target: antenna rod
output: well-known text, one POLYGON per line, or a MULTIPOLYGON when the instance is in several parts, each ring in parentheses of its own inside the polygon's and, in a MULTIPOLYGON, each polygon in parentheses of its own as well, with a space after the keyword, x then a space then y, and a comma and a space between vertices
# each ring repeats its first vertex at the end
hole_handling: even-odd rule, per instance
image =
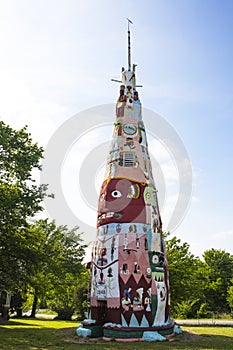
POLYGON ((131 68, 131 48, 130 33, 130 23, 133 24, 133 22, 129 19, 127 17, 128 25, 128 69, 130 72, 131 68))

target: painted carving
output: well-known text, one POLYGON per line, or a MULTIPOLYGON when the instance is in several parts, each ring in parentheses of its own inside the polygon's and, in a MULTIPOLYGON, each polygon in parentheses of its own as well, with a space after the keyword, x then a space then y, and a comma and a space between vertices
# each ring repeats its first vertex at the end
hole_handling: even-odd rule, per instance
POLYGON ((121 178, 119 179, 112 179, 109 181, 104 181, 104 182, 101 188, 101 192, 99 201, 98 214, 98 219, 97 226, 115 222, 120 223, 146 222, 146 212, 144 199, 143 194, 145 188, 144 184, 134 182, 127 179, 121 178))

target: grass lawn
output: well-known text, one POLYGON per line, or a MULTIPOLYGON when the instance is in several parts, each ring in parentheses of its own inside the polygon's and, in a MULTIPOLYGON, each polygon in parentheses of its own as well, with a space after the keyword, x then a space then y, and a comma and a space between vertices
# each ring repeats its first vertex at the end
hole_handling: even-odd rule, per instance
POLYGON ((213 349, 224 350, 233 350, 233 327, 182 327, 184 332, 182 336, 177 336, 174 341, 170 342, 142 343, 129 343, 129 344, 113 342, 105 342, 101 340, 88 340, 78 344, 78 337, 75 336, 75 332, 78 322, 70 321, 41 320, 37 319, 33 320, 29 319, 11 319, 8 324, 0 324, 0 350, 47 350, 51 349, 58 350, 63 349, 72 350, 76 349, 91 350, 104 350, 117 349, 132 350, 169 349, 178 350, 182 349, 189 350, 209 350, 213 349), (195 333, 196 337, 191 337, 190 333, 195 333))

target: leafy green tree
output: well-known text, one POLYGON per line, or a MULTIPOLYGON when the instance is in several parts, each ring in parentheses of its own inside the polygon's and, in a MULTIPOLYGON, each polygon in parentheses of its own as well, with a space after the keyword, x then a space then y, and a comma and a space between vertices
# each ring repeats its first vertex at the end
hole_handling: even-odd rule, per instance
POLYGON ((39 220, 28 228, 34 238, 37 237, 38 241, 31 247, 31 253, 36 255, 31 268, 31 273, 29 285, 34 294, 34 299, 32 307, 31 317, 35 317, 38 301, 44 300, 57 312, 59 318, 63 318, 70 319, 75 310, 75 293, 77 286, 82 279, 82 272, 85 270, 82 264, 86 246, 82 244, 81 234, 77 233, 78 227, 70 230, 65 226, 56 226, 54 221, 49 223, 47 219, 45 220, 39 220))
POLYGON ((53 298, 48 302, 48 304, 52 309, 58 313, 57 319, 66 320, 70 320, 72 317, 76 309, 76 292, 77 284, 79 283, 78 278, 80 276, 74 276, 73 274, 69 273, 62 274, 63 282, 57 283, 53 290, 52 289, 52 294, 53 298))
POLYGON ((30 258, 30 254, 27 241, 28 240, 27 233, 23 230, 28 224, 28 219, 32 217, 38 212, 42 210, 41 202, 46 194, 46 186, 42 185, 36 185, 32 173, 41 169, 40 162, 42 157, 43 149, 33 142, 30 134, 26 132, 26 127, 18 131, 16 131, 1 121, 0 124, 0 222, 0 282, 1 288, 9 290, 19 285, 26 278, 27 274, 26 267, 30 258))
POLYGON ((231 309, 231 312, 233 312, 233 279, 232 277, 231 282, 232 285, 229 286, 227 292, 227 300, 228 304, 231 309))
POLYGON ((75 299, 76 311, 79 319, 82 320, 85 318, 85 313, 83 312, 87 311, 87 306, 88 293, 90 281, 90 270, 85 269, 87 270, 84 271, 80 274, 77 287, 76 286, 75 299))
POLYGON ((227 294, 231 285, 232 274, 233 270, 233 256, 229 253, 228 253, 223 250, 212 249, 205 251, 203 255, 204 261, 203 269, 200 277, 204 284, 204 291, 205 301, 209 306, 211 310, 215 313, 221 313, 230 311, 229 305, 227 302, 227 294))
POLYGON ((171 311, 174 317, 184 317, 180 314, 179 310, 185 305, 186 313, 186 317, 195 317, 197 306, 197 300, 201 299, 200 291, 198 286, 197 273, 198 268, 201 264, 200 259, 194 256, 190 251, 190 247, 188 243, 181 243, 181 240, 176 237, 169 238, 170 233, 165 234, 166 240, 167 257, 168 261, 169 274, 169 278, 171 298, 171 311))
POLYGON ((64 226, 56 227, 54 222, 50 223, 46 220, 40 220, 33 224, 32 219, 34 215, 43 209, 42 204, 43 199, 46 195, 47 185, 37 185, 32 174, 41 170, 40 161, 44 150, 33 142, 31 136, 27 131, 26 127, 18 131, 14 130, 9 126, 0 121, 0 195, 1 199, 0 206, 0 285, 2 290, 17 291, 13 299, 14 306, 20 315, 21 302, 19 302, 22 294, 26 295, 29 290, 34 296, 32 311, 32 318, 35 314, 38 300, 46 300, 52 289, 58 303, 62 302, 66 287, 70 287, 66 300, 70 300, 70 296, 77 286, 78 276, 83 267, 81 263, 84 255, 84 246, 76 228, 70 231, 64 226))
POLYGON ((203 255, 204 261, 197 258, 190 252, 188 243, 181 243, 180 239, 174 237, 170 238, 169 233, 166 237, 166 242, 169 271, 169 275, 171 294, 171 310, 174 317, 180 317, 184 318, 195 317, 209 317, 214 313, 230 312, 232 292, 232 286, 233 256, 225 251, 213 249, 205 251, 203 255))

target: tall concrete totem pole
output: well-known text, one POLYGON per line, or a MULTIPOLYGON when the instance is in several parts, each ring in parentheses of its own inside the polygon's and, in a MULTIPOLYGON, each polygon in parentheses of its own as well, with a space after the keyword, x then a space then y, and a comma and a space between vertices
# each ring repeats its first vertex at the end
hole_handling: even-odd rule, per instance
POLYGON ((131 68, 130 39, 130 31, 128 27, 128 69, 122 68, 122 76, 119 95, 116 105, 116 117, 110 149, 107 161, 106 171, 99 197, 97 221, 97 236, 93 246, 91 267, 90 300, 89 318, 83 322, 83 327, 91 329, 93 334, 103 334, 104 339, 122 339, 126 340, 141 339, 149 332, 160 336, 173 332, 174 323, 169 316, 169 283, 165 244, 163 239, 162 228, 157 196, 157 192, 153 177, 145 128, 142 118, 142 108, 137 89, 134 64, 131 68))

